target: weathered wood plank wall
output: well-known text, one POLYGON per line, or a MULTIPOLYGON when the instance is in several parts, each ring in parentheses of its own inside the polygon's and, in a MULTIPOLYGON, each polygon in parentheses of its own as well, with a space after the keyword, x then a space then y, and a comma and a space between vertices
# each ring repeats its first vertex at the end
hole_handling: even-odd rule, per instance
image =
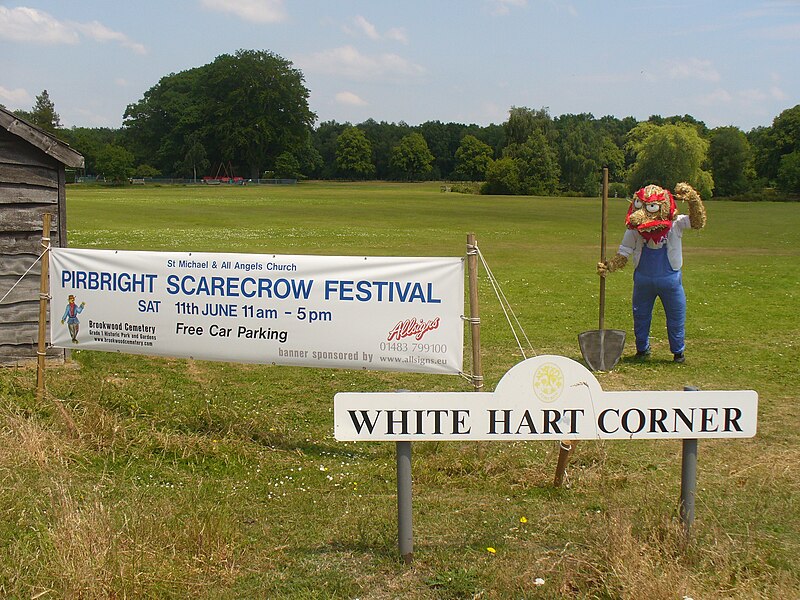
MULTIPOLYGON (((36 357, 38 329, 39 281, 42 263, 36 262, 43 250, 41 243, 43 215, 47 212, 52 213, 51 246, 65 245, 64 235, 65 213, 64 190, 65 169, 62 163, 5 129, 0 127, 0 299, 4 296, 30 267, 36 263, 0 305, 0 364, 24 362, 36 357)), ((49 349, 47 357, 64 358, 63 350, 49 349)))

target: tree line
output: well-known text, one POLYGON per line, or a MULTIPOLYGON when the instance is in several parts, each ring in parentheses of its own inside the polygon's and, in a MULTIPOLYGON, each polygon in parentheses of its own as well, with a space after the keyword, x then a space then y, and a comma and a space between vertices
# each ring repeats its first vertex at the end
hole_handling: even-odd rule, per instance
POLYGON ((267 51, 241 50, 232 55, 223 54, 207 65, 165 76, 137 102, 126 107, 122 128, 61 127, 59 116, 46 90, 37 97, 32 111, 16 111, 22 117, 65 140, 85 157, 85 173, 123 182, 131 177, 174 177, 196 179, 223 172, 248 179, 265 178, 416 181, 433 180, 473 182, 469 187, 491 194, 558 195, 598 195, 600 168, 609 167, 612 195, 624 195, 651 181, 670 188, 679 181, 689 181, 705 197, 791 197, 800 194, 800 105, 784 110, 770 125, 745 132, 734 126, 711 128, 691 116, 651 116, 647 121, 609 116, 598 118, 589 113, 552 116, 547 108, 510 107, 506 122, 486 126, 430 121, 415 126, 369 119, 361 123, 317 122, 310 108, 303 74, 286 59, 267 51))

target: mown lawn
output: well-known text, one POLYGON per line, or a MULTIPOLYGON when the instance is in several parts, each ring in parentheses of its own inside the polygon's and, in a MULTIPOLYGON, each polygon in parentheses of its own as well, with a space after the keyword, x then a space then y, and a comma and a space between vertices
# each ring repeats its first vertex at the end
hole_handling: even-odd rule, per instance
MULTIPOLYGON (((672 365, 660 307, 654 319, 653 359, 643 365, 624 359, 614 372, 597 375, 604 389, 755 389, 760 395, 758 436, 747 440, 709 440, 700 443, 697 518, 688 544, 677 518, 680 477, 680 442, 580 442, 563 489, 552 486, 558 447, 549 443, 418 443, 413 446, 415 563, 405 567, 397 553, 394 446, 383 443, 340 443, 333 440, 332 401, 336 391, 471 389, 460 377, 257 366, 76 351, 73 363, 47 370, 48 399, 37 403, 33 368, 0 369, 0 596, 15 598, 684 598, 800 598, 800 454, 796 412, 799 377, 800 204, 710 202, 707 229, 686 234, 684 280, 689 300, 686 365, 672 365), (52 405, 59 398, 75 419, 80 437, 71 436, 52 405)), ((439 192, 439 184, 304 184, 288 187, 68 187, 68 240, 72 247, 296 254, 438 256, 463 256, 467 232, 475 232, 481 251, 532 343, 526 354, 560 354, 580 361, 577 333, 598 327, 599 200, 473 196, 439 192)), ((481 270, 482 357, 488 390, 522 357, 490 284, 481 270)), ((631 272, 627 270, 608 277, 606 327, 628 330, 628 355, 633 352, 630 312, 631 272)), ((609 253, 623 234, 624 200, 611 199, 609 253)))

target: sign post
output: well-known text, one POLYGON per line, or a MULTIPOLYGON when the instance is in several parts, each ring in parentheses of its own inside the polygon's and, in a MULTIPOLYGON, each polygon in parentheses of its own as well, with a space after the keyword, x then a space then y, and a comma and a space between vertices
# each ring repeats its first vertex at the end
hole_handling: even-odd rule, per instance
POLYGON ((494 392, 337 393, 334 399, 334 419, 335 437, 338 441, 393 441, 397 443, 398 461, 398 512, 401 555, 409 562, 411 552, 410 441, 477 441, 481 440, 518 441, 680 439, 685 441, 681 499, 681 517, 687 528, 693 520, 696 489, 697 440, 703 438, 747 438, 756 435, 758 399, 756 391, 603 391, 594 375, 581 364, 565 357, 544 355, 528 359, 514 366, 501 379, 494 392))
MULTIPOLYGON (((695 505, 697 474, 697 465, 698 443, 698 439, 684 439, 682 443, 681 495, 679 508, 680 516, 687 538, 689 537, 691 527, 694 521, 695 513, 695 505)), ((686 391, 698 391, 698 388, 688 386, 683 388, 686 391)))
POLYGON ((398 542, 400 554, 406 564, 410 565, 413 559, 412 494, 412 474, 411 463, 412 449, 410 441, 397 441, 396 446, 397 476, 398 533, 398 542))

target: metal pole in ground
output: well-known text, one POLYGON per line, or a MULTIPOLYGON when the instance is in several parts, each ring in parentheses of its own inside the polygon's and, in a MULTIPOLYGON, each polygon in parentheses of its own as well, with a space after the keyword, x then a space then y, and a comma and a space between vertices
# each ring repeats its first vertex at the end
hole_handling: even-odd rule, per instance
MULTIPOLYGON (((695 516, 695 506, 697 475, 697 463, 698 443, 698 439, 684 439, 682 446, 681 494, 679 507, 681 521, 684 527, 685 532, 688 538, 695 516)), ((686 386, 683 391, 698 391, 697 387, 686 386)))
POLYGON ((398 542, 400 554, 406 564, 411 564, 413 557, 412 499, 411 442, 403 441, 397 441, 396 446, 397 486, 398 526, 398 542))

